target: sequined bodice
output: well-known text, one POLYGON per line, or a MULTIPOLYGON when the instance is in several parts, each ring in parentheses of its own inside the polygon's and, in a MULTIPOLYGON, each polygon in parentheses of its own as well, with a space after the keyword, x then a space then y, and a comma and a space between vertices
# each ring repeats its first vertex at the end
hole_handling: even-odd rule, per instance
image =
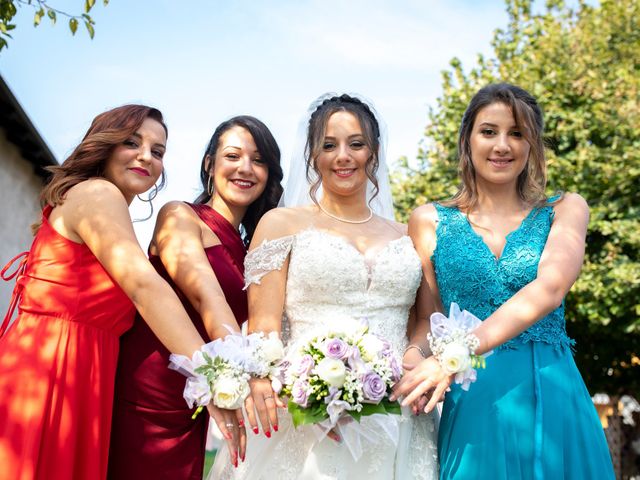
MULTIPOLYGON (((538 266, 553 220, 553 208, 549 206, 535 209, 525 218, 519 228, 509 234, 501 257, 497 259, 481 238, 472 228, 467 218, 456 208, 434 204, 439 218, 436 231, 437 243, 432 260, 444 310, 448 311, 452 301, 484 320, 518 291, 536 278, 538 266)), ((505 344, 500 348, 513 348, 518 342, 537 341, 549 343, 562 348, 570 347, 574 342, 565 333, 564 303, 514 339, 505 344)))

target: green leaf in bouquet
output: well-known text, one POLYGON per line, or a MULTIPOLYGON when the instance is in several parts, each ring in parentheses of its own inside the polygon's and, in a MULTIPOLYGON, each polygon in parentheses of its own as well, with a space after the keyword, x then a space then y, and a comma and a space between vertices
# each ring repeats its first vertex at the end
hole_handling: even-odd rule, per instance
POLYGON ((360 412, 356 411, 352 411, 348 412, 355 420, 359 421, 363 416, 367 416, 375 414, 401 414, 401 408, 399 402, 391 402, 387 399, 383 399, 379 404, 364 404, 360 412))
POLYGON ((325 405, 321 404, 307 408, 303 408, 291 400, 288 401, 288 410, 292 417, 294 427, 307 424, 315 424, 320 422, 329 417, 326 412, 325 405))

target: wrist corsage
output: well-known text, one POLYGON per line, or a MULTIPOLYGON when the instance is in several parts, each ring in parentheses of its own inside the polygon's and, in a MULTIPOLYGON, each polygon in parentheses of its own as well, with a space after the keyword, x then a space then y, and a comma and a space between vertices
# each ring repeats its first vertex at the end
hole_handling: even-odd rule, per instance
POLYGON ((449 318, 438 312, 431 315, 431 332, 428 336, 430 348, 444 370, 450 374, 455 374, 455 383, 461 384, 464 391, 468 390, 471 383, 475 382, 477 377, 476 368, 485 368, 486 364, 485 357, 491 354, 491 352, 476 356, 475 351, 479 345, 479 338, 472 332, 482 321, 464 309, 462 312, 456 302, 451 302, 449 318))
POLYGON ((183 355, 171 354, 169 368, 179 372, 187 377, 183 396, 190 408, 198 407, 193 415, 194 419, 211 400, 216 407, 227 409, 239 409, 250 392, 249 383, 251 376, 263 377, 272 376, 276 363, 283 357, 283 346, 276 332, 267 335, 260 333, 245 335, 233 333, 204 345, 192 355, 191 359, 183 355))

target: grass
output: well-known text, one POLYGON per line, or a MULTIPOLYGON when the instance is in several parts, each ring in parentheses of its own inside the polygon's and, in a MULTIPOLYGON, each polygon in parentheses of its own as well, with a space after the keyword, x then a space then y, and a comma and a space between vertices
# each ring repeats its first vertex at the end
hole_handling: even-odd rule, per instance
POLYGON ((212 451, 207 451, 205 452, 205 456, 204 469, 203 478, 206 478, 214 462, 216 453, 216 449, 212 451))

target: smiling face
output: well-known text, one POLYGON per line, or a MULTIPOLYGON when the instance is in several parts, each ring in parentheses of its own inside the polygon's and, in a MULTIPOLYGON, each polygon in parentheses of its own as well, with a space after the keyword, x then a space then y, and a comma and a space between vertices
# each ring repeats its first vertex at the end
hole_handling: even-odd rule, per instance
POLYGON ((316 158, 316 167, 322 178, 322 185, 325 193, 331 193, 339 195, 350 195, 361 192, 365 194, 367 181, 366 166, 371 157, 371 152, 365 141, 361 126, 357 118, 352 113, 345 111, 338 111, 330 116, 327 122, 322 148, 316 158))
POLYGON ((163 159, 166 148, 166 132, 162 125, 154 119, 146 118, 138 129, 123 142, 115 147, 106 163, 103 176, 116 185, 121 191, 130 204, 135 196, 149 190, 156 182, 162 173, 163 169, 163 159))
POLYGON ((240 208, 244 210, 261 196, 266 186, 269 173, 267 164, 263 160, 252 136, 248 130, 240 126, 233 126, 221 135, 213 164, 209 170, 213 180, 213 189, 212 202, 214 206, 220 202, 225 203, 228 208, 240 208))
POLYGON ((476 180, 479 187, 489 187, 493 184, 513 184, 515 189, 518 177, 526 167, 530 151, 529 143, 524 139, 521 131, 516 124, 512 111, 505 103, 495 102, 478 111, 470 136, 471 159, 476 175, 476 180))

